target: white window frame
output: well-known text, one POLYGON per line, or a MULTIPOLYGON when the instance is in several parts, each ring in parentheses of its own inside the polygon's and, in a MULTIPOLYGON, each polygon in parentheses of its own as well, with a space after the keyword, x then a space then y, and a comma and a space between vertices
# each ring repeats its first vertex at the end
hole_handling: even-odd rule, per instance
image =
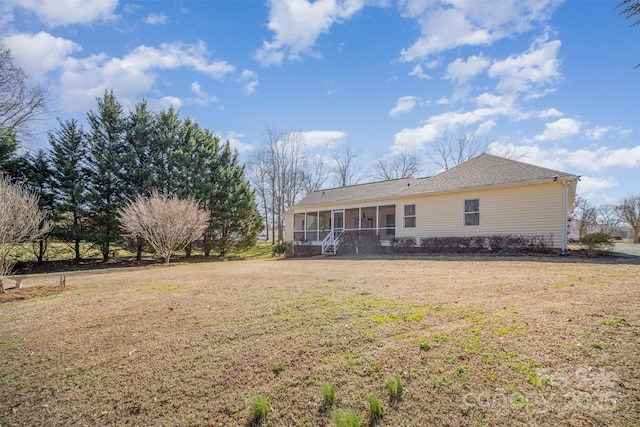
POLYGON ((479 227, 481 223, 481 205, 480 198, 470 198, 468 199, 464 199, 463 204, 463 223, 464 227, 479 227), (477 201, 478 209, 477 211, 467 211, 467 201, 477 201), (467 224, 467 215, 477 215, 478 220, 478 224, 467 224))
POLYGON ((409 204, 403 205, 403 228, 416 228, 417 226, 417 207, 415 203, 411 204, 409 204), (408 206, 413 206, 413 215, 407 215, 407 207, 410 207, 408 206), (413 218, 414 224, 411 226, 407 226, 407 219, 410 219, 408 218, 413 218))

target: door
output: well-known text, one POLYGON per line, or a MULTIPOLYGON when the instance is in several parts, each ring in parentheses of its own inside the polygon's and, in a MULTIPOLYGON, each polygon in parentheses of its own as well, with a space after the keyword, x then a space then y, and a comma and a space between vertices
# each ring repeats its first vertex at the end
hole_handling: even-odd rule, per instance
POLYGON ((332 219, 331 226, 332 230, 336 233, 341 233, 344 229, 344 210, 334 210, 332 213, 332 219))

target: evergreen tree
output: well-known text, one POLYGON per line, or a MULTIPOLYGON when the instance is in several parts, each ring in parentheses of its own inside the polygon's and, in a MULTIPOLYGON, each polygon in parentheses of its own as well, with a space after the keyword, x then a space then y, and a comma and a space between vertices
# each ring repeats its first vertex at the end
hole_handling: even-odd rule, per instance
POLYGON ((97 99, 97 112, 89 111, 88 116, 90 130, 88 134, 89 148, 88 152, 89 174, 89 189, 88 196, 91 220, 93 227, 91 239, 99 246, 105 263, 109 259, 110 245, 118 236, 118 221, 117 212, 125 200, 126 188, 123 166, 123 153, 127 150, 124 143, 125 129, 125 119, 122 106, 116 99, 112 92, 105 91, 104 97, 97 99))
MULTIPOLYGON (((38 196, 38 204, 40 209, 44 212, 46 217, 52 217, 54 206, 54 198, 52 184, 52 171, 50 167, 50 163, 45 150, 40 150, 34 155, 29 155, 25 156, 25 161, 26 167, 24 170, 26 185, 33 193, 38 196)), ((33 252, 37 259, 38 265, 42 265, 47 248, 49 234, 47 233, 39 237, 37 241, 33 242, 33 252)), ((41 228, 45 228, 44 219, 41 224, 41 228)))
POLYGON ((75 119, 59 122, 59 129, 54 132, 49 132, 49 142, 51 147, 49 154, 54 202, 54 235, 65 242, 73 244, 74 254, 74 262, 78 263, 81 259, 80 243, 85 238, 85 231, 87 192, 87 173, 85 161, 87 150, 84 132, 75 119))
POLYGON ((179 171, 179 157, 177 148, 180 144, 182 123, 177 112, 172 107, 169 110, 160 112, 157 118, 156 127, 156 135, 157 139, 152 151, 152 161, 154 170, 153 177, 153 187, 168 196, 172 196, 177 193, 179 186, 178 169, 179 171))
POLYGON ((129 114, 126 123, 126 130, 124 140, 124 148, 122 155, 123 178, 126 189, 126 197, 132 200, 138 195, 149 196, 156 185, 154 177, 154 157, 157 141, 157 131, 156 120, 152 112, 148 110, 146 100, 137 105, 134 111, 129 114))
MULTIPOLYGON (((148 109, 145 100, 137 105, 134 111, 129 114, 126 124, 125 145, 122 155, 123 175, 126 190, 124 195, 129 201, 134 200, 138 196, 148 197, 154 189, 155 177, 154 153, 157 148, 157 129, 156 118, 148 109)), ((135 243, 136 249, 136 261, 141 262, 145 241, 139 237, 135 243)))
POLYGON ((256 205, 255 196, 244 176, 244 168, 238 164, 238 153, 232 149, 227 141, 218 158, 218 163, 213 181, 215 185, 214 191, 210 194, 209 207, 211 214, 211 218, 208 229, 212 236, 213 247, 219 252, 220 257, 224 257, 230 250, 246 248, 255 244, 263 222, 256 205))
POLYGON ((18 142, 15 133, 11 128, 7 128, 0 126, 0 172, 1 172, 10 177, 16 177, 19 169, 19 161, 17 156, 18 142))
MULTIPOLYGON (((218 187, 220 156, 220 142, 218 137, 212 134, 207 130, 203 130, 196 133, 193 161, 194 167, 192 170, 194 184, 192 188, 193 197, 199 200, 201 208, 208 212, 212 210, 211 204, 212 200, 211 196, 218 187)), ((211 228, 209 225, 203 236, 203 247, 205 256, 209 256, 212 248, 212 237, 211 228)))

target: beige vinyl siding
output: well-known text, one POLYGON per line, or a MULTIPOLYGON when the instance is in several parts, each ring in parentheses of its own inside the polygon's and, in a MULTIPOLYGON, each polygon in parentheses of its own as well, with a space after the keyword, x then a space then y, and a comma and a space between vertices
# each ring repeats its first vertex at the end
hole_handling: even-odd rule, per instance
POLYGON ((416 203, 416 228, 404 228, 401 223, 397 231, 397 236, 413 236, 419 238, 429 236, 461 236, 503 234, 553 234, 553 247, 562 247, 562 232, 566 233, 566 224, 563 220, 562 203, 562 184, 558 182, 482 190, 415 197, 398 201, 399 205, 416 203), (480 226, 464 226, 464 199, 480 199, 480 226))
POLYGON ((292 241, 293 239, 293 220, 294 218, 293 214, 288 213, 283 216, 285 225, 284 228, 284 240, 288 242, 292 241))

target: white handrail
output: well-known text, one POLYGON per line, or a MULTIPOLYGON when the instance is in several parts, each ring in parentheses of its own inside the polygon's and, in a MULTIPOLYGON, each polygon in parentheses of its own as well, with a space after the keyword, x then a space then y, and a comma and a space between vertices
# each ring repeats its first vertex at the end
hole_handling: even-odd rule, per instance
POLYGON ((334 244, 334 238, 333 231, 332 229, 323 240, 322 243, 322 252, 320 253, 324 254, 327 248, 332 244, 334 244))
POLYGON ((337 236, 334 237, 333 242, 334 250, 334 254, 337 254, 337 251, 341 244, 341 238, 344 232, 345 231, 340 231, 337 236))

